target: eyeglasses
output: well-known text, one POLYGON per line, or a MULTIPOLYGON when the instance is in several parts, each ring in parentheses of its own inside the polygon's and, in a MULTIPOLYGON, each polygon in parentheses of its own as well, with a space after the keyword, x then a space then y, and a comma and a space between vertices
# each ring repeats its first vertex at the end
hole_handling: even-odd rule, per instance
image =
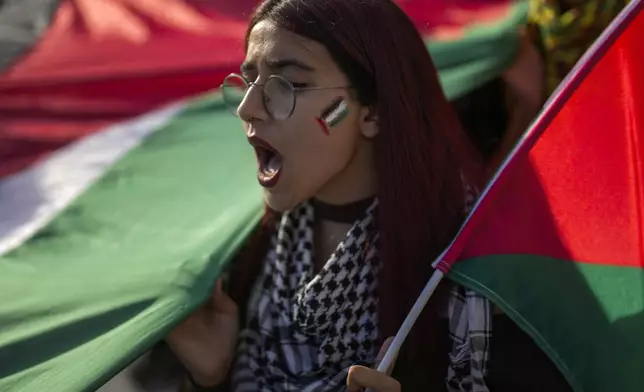
POLYGON ((237 112, 240 105, 246 96, 250 88, 254 86, 262 87, 263 104, 268 114, 275 120, 285 120, 289 118, 295 110, 296 102, 296 93, 301 91, 322 90, 341 89, 350 88, 347 86, 323 87, 295 87, 292 83, 281 76, 277 75, 273 75, 268 78, 264 84, 248 81, 244 76, 237 74, 231 74, 224 79, 221 88, 225 104, 232 113, 237 116, 237 112))

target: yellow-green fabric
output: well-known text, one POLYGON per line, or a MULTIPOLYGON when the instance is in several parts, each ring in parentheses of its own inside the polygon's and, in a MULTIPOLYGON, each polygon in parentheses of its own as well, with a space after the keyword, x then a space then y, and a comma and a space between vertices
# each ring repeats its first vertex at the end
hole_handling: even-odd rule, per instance
POLYGON ((542 49, 546 70, 546 86, 548 94, 552 93, 584 53, 628 2, 628 0, 530 0, 528 18, 530 24, 542 49))

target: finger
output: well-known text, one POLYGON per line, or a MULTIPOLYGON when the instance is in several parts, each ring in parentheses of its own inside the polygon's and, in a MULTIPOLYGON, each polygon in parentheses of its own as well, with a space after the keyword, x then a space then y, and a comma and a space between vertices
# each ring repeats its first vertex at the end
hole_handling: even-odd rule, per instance
MULTIPOLYGON (((389 349, 394 339, 394 337, 388 337, 383 343, 380 349, 378 354, 377 354, 374 366, 374 370, 378 368, 382 360, 389 349)), ((385 374, 389 375, 392 373, 395 363, 396 359, 395 357, 391 365, 386 369, 385 374)))
POLYGON ((213 308, 219 311, 229 314, 233 314, 237 312, 237 306, 233 300, 224 292, 222 285, 222 280, 221 278, 216 281, 211 301, 213 308))
POLYGON ((363 366, 356 366, 351 367, 348 372, 347 381, 347 390, 350 392, 356 392, 361 391, 366 388, 370 389, 375 392, 401 392, 401 387, 399 382, 383 373, 377 371, 363 366))
POLYGON ((394 337, 388 337, 383 343, 376 357, 377 362, 381 361, 389 348, 394 339, 394 337))
POLYGON ((214 302, 220 293, 223 291, 222 286, 221 278, 220 278, 215 281, 215 283, 212 288, 211 293, 211 297, 210 295, 211 302, 214 302))

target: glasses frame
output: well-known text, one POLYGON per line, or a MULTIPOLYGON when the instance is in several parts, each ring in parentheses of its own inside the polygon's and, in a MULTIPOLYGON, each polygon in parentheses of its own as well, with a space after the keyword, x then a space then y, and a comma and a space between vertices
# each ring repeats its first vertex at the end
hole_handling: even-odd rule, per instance
POLYGON ((237 78, 244 82, 246 88, 241 102, 234 107, 233 107, 226 102, 226 95, 224 91, 223 95, 224 103, 235 116, 239 117, 238 112, 239 107, 246 98, 252 87, 261 87, 262 98, 262 102, 267 113, 275 120, 282 121, 290 118, 295 110, 297 102, 297 93, 305 91, 318 91, 338 89, 350 89, 352 86, 323 86, 301 87, 296 87, 287 79, 280 75, 274 74, 269 76, 263 84, 249 81, 247 78, 240 74, 232 73, 225 77, 220 87, 223 93, 227 81, 231 78, 237 78), (276 118, 274 114, 269 108, 266 102, 266 94, 265 87, 271 79, 276 79, 283 83, 288 87, 292 95, 292 106, 288 114, 285 118, 276 118))

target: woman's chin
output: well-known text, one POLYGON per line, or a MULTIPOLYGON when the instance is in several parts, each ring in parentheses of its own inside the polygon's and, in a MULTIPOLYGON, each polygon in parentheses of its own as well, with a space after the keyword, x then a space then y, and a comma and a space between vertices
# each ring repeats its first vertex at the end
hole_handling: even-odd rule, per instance
POLYGON ((272 210, 281 213, 294 209, 298 205, 304 200, 298 200, 290 195, 286 195, 282 193, 269 189, 264 189, 264 198, 266 205, 272 210))
POLYGON ((288 198, 286 198, 279 194, 275 192, 268 189, 264 189, 264 200, 267 206, 272 210, 276 212, 283 212, 291 210, 295 207, 295 203, 289 202, 288 198))

